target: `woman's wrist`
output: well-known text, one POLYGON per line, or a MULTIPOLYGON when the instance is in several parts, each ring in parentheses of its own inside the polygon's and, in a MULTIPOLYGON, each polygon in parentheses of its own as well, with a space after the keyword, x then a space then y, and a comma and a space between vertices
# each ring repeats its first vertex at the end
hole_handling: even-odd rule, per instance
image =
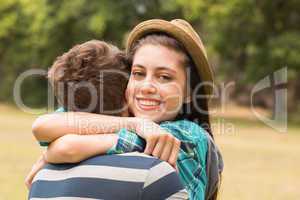
POLYGON ((134 126, 134 130, 133 131, 141 137, 145 139, 150 135, 158 133, 161 133, 163 131, 158 124, 157 124, 149 119, 141 118, 135 118, 133 122, 134 126))
POLYGON ((121 127, 127 129, 129 131, 136 132, 140 130, 142 126, 144 119, 136 117, 127 117, 125 121, 125 124, 121 125, 121 127))
POLYGON ((116 134, 114 135, 118 136, 116 144, 111 148, 108 150, 107 154, 117 154, 131 152, 137 151, 139 152, 143 152, 145 148, 146 144, 146 141, 133 132, 126 129, 122 129, 116 134))

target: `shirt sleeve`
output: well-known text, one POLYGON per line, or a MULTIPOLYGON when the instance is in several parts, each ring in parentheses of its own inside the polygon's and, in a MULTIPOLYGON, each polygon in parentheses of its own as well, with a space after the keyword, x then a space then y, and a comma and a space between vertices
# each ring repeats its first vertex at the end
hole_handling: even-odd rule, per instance
POLYGON ((192 158, 196 159, 197 157, 197 161, 203 166, 205 166, 206 162, 206 155, 208 146, 207 145, 208 135, 205 130, 198 125, 192 122, 185 120, 178 120, 180 121, 170 122, 166 122, 161 124, 160 127, 172 134, 174 136, 181 141, 180 151, 178 160, 183 160, 187 158, 192 158))
MULTIPOLYGON (((39 145, 42 147, 48 147, 50 143, 49 142, 39 141, 39 145)), ((54 111, 55 113, 66 112, 64 108, 62 107, 58 108, 58 109, 54 111)))
POLYGON ((140 137, 136 134, 127 130, 128 129, 123 128, 117 133, 119 137, 118 140, 117 144, 107 151, 107 154, 118 154, 132 152, 136 151, 141 152, 143 152, 145 148, 146 144, 145 140, 140 137))
POLYGON ((206 162, 207 150, 208 146, 207 141, 207 134, 205 130, 195 123, 187 120, 180 120, 173 122, 163 122, 160 126, 181 141, 181 145, 177 161, 177 165, 179 169, 179 174, 181 179, 189 193, 190 199, 205 200, 205 190, 207 186, 206 162))

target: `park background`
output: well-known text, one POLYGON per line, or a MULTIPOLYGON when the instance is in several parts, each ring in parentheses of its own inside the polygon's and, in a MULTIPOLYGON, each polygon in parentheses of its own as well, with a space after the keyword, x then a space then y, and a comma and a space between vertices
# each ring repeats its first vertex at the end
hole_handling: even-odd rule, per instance
POLYGON ((15 199, 25 199, 27 194, 23 180, 42 150, 35 141, 31 133, 31 124, 38 115, 47 112, 47 80, 40 76, 29 77, 22 83, 21 96, 25 105, 37 109, 40 113, 32 114, 22 111, 15 103, 13 92, 16 79, 24 72, 30 69, 48 69, 55 58, 76 44, 92 39, 99 39, 111 42, 123 49, 126 37, 130 30, 141 21, 153 18, 171 19, 182 18, 190 22, 200 35, 207 49, 210 62, 214 69, 217 82, 221 89, 224 84, 234 83, 227 92, 225 99, 214 99, 211 104, 214 133, 224 158, 225 165, 219 199, 231 200, 240 199, 291 199, 296 200, 300 198, 300 156, 300 114, 300 0, 206 0, 71 0, 0 0, 0 163, 0 200, 15 199), (287 70, 287 80, 282 88, 287 90, 287 131, 280 131, 267 125, 255 116, 251 105, 262 115, 271 119, 274 114, 274 87, 269 87, 256 94, 251 104, 250 95, 254 86, 265 77, 272 77, 273 73, 282 69, 287 70))

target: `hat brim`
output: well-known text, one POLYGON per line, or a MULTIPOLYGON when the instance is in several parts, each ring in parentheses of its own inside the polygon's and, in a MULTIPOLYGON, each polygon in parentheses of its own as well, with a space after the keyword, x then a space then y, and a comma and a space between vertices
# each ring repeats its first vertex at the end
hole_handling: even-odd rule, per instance
POLYGON ((138 40, 147 35, 153 33, 165 33, 173 37, 181 43, 189 54, 193 61, 196 66, 199 75, 204 85, 205 91, 207 95, 211 95, 213 92, 213 73, 206 56, 200 46, 194 38, 189 34, 181 28, 174 24, 170 22, 164 20, 156 19, 152 19, 154 20, 149 20, 139 24, 132 30, 127 39, 126 50, 127 54, 131 50, 133 46, 138 40))

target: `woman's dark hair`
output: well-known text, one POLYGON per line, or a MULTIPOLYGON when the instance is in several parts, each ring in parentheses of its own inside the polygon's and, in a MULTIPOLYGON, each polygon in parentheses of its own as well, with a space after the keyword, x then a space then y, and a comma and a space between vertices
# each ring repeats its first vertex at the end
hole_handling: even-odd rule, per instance
POLYGON ((129 53, 129 60, 132 62, 135 52, 142 46, 147 44, 156 45, 160 45, 166 47, 175 51, 185 56, 184 57, 183 65, 187 67, 187 82, 190 89, 190 94, 196 95, 198 96, 202 95, 201 98, 196 99, 196 101, 192 101, 189 103, 184 103, 179 113, 176 118, 176 120, 185 119, 195 122, 203 128, 213 137, 210 124, 208 109, 208 100, 205 96, 204 86, 200 87, 202 82, 200 77, 198 74, 197 70, 193 61, 186 50, 185 50, 184 46, 180 44, 177 40, 168 35, 164 33, 154 33, 146 36, 139 40, 135 43, 133 49, 129 53))

